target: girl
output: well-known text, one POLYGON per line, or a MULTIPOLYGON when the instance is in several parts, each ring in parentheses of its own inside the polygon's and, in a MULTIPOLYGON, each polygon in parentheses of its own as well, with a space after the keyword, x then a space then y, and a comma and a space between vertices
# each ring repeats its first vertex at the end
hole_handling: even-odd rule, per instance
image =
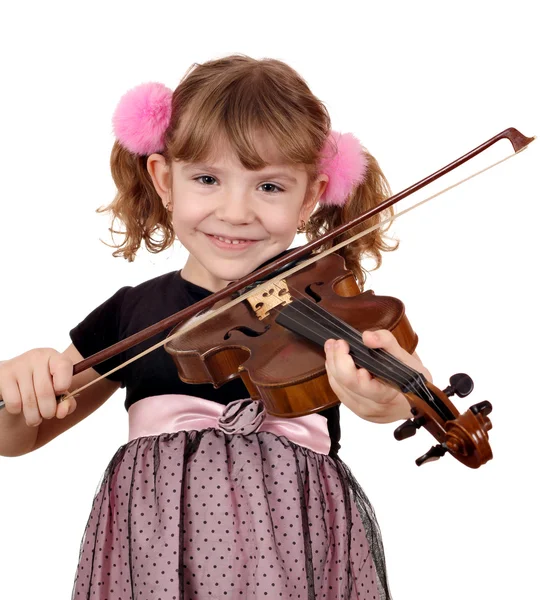
MULTIPOLYGON (((113 254, 132 261, 142 242, 151 253, 170 247, 176 236, 190 254, 182 270, 162 275, 134 287, 122 287, 70 332, 73 344, 61 354, 52 349, 36 349, 0 364, 0 392, 7 410, 0 413, 0 454, 14 457, 39 448, 92 413, 120 387, 125 387, 131 440, 114 455, 96 495, 82 543, 72 598, 163 599, 241 597, 274 598, 389 598, 381 538, 374 514, 365 494, 339 456, 339 406, 285 422, 265 414, 260 401, 251 401, 241 380, 235 379, 219 387, 183 384, 168 353, 156 351, 112 373, 78 395, 56 404, 55 395, 87 384, 139 353, 145 346, 166 338, 167 332, 72 378, 72 364, 225 287, 288 248, 298 230, 312 239, 382 201, 390 191, 376 160, 351 137, 333 134, 326 109, 296 72, 280 61, 234 56, 193 66, 173 93, 159 83, 137 87, 123 97, 114 116, 115 141, 110 162, 118 193, 108 209, 124 226, 123 239, 113 254)), ((391 422, 411 416, 405 398, 355 367, 345 343, 331 340, 325 344, 327 378, 340 401, 362 418, 377 422, 391 422)), ((365 277, 359 260, 366 254, 381 262, 380 252, 390 249, 379 232, 341 251, 361 286, 365 277)), ((416 355, 406 353, 387 330, 362 334, 365 345, 385 349, 431 378, 416 355)))

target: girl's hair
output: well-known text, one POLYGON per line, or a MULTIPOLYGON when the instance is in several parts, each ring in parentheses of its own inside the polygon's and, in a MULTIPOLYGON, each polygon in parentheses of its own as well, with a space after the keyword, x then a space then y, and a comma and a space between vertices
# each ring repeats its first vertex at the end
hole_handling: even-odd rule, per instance
MULTIPOLYGON (((207 160, 219 139, 227 139, 244 167, 255 171, 267 166, 253 143, 256 132, 268 134, 287 163, 305 165, 311 184, 317 176, 320 154, 331 128, 330 118, 324 104, 314 96, 305 82, 291 67, 276 59, 255 60, 244 55, 234 55, 200 64, 192 64, 173 94, 171 120, 165 135, 165 149, 162 153, 169 164, 174 160, 194 162, 207 160)), ((111 156, 111 171, 118 191, 112 203, 97 212, 112 212, 110 232, 123 235, 123 242, 113 245, 117 250, 112 254, 132 261, 143 240, 148 251, 157 253, 171 246, 175 238, 169 211, 165 209, 147 170, 147 156, 136 156, 115 141, 111 156), (116 219, 124 225, 124 231, 116 231, 113 226, 116 219)), ((310 242, 335 227, 356 217, 390 196, 390 188, 376 160, 363 148, 369 162, 365 180, 354 191, 343 207, 320 205, 307 223, 307 237, 310 242)), ((360 261, 364 254, 373 257, 378 268, 381 263, 381 251, 393 250, 398 246, 386 244, 384 232, 379 229, 339 251, 362 287, 365 277, 360 261)), ((325 249, 357 232, 357 227, 332 242, 325 244, 325 249)), ((381 213, 367 221, 361 228, 376 224, 382 217, 381 213)), ((393 215, 390 208, 382 216, 393 215)))

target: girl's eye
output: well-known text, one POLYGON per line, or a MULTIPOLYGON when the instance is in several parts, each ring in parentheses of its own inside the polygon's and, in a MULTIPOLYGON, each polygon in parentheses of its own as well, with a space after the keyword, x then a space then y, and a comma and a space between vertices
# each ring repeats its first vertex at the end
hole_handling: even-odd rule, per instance
POLYGON ((278 186, 274 184, 270 183, 265 183, 260 186, 260 187, 269 186, 269 188, 276 188, 276 191, 270 190, 272 189, 267 190, 263 190, 270 193, 280 193, 285 191, 278 186))
POLYGON ((211 183, 209 182, 204 182, 200 180, 206 179, 216 181, 214 177, 206 175, 202 176, 200 176, 194 179, 197 181, 199 181, 205 185, 211 185, 211 183))

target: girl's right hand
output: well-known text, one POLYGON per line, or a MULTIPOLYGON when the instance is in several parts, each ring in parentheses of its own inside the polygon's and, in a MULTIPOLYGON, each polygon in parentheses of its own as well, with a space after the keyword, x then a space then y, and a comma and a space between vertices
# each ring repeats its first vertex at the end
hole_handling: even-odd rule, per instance
POLYGON ((55 418, 62 419, 76 410, 76 400, 72 397, 57 404, 56 396, 70 389, 73 371, 73 363, 64 355, 51 348, 40 348, 31 350, 14 358, 0 363, 0 398, 4 401, 7 412, 15 415, 23 413, 27 425, 33 427, 39 426, 43 419, 50 419, 55 418))

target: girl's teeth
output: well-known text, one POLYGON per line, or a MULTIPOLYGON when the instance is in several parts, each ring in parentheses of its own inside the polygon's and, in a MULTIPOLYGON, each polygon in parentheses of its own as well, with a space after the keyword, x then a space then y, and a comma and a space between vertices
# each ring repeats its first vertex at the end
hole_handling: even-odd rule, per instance
POLYGON ((213 236, 216 238, 226 243, 233 244, 238 244, 243 242, 246 240, 229 240, 219 236, 213 236))

